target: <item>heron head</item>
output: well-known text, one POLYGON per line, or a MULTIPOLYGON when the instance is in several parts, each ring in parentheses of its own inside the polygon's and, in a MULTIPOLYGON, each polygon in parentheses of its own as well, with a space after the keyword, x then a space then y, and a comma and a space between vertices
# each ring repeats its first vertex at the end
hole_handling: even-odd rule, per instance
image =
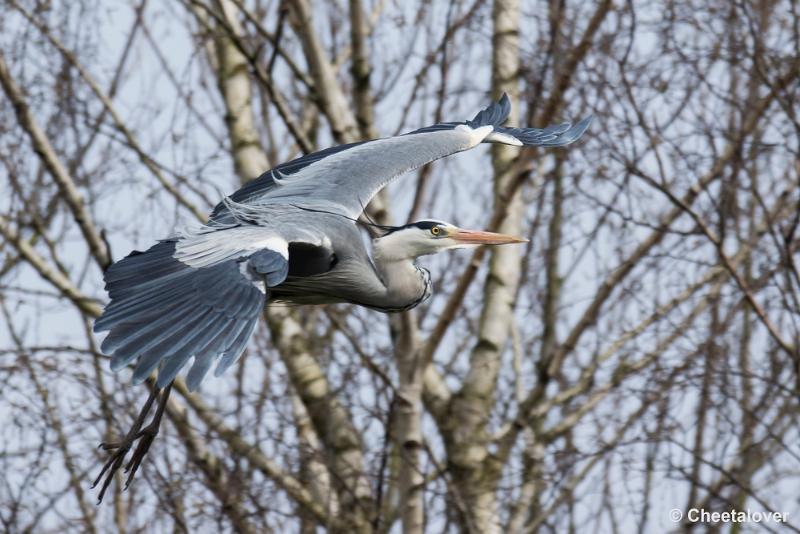
POLYGON ((420 256, 432 254, 451 249, 476 247, 482 245, 497 245, 527 242, 529 240, 513 236, 483 231, 465 230, 446 222, 435 220, 423 220, 399 227, 394 227, 381 237, 374 241, 375 254, 384 259, 393 260, 412 259, 420 256))

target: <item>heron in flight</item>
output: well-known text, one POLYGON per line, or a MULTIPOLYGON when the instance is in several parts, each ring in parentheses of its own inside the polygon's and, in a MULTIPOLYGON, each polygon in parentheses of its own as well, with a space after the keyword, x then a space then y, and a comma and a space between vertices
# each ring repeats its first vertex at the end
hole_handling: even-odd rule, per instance
POLYGON ((304 304, 347 302, 386 312, 412 309, 431 295, 430 274, 414 263, 418 257, 456 248, 519 243, 526 240, 496 233, 465 230, 440 220, 424 220, 397 227, 382 227, 383 235, 373 240, 371 255, 356 224, 365 206, 384 187, 399 176, 438 159, 487 143, 550 147, 566 146, 579 138, 587 128, 591 117, 573 126, 567 123, 542 129, 502 127, 511 109, 506 95, 467 121, 441 123, 398 136, 332 147, 279 165, 247 184, 217 205, 204 226, 186 229, 142 252, 136 251, 111 266, 104 275, 110 301, 94 326, 95 332, 110 331, 100 349, 110 356, 114 372, 136 361, 133 380, 140 383, 158 368, 157 387, 166 388, 193 358, 186 382, 190 390, 195 390, 214 363, 216 376, 228 369, 242 353, 266 304, 277 301, 304 304))
POLYGON ((188 389, 195 390, 215 362, 217 376, 230 367, 244 350, 266 303, 277 301, 304 304, 347 302, 390 313, 411 309, 431 296, 430 274, 414 263, 418 257, 458 248, 519 243, 526 240, 496 233, 464 230, 439 220, 424 220, 398 227, 384 227, 384 235, 372 241, 372 255, 366 249, 356 221, 375 194, 399 176, 445 156, 473 148, 482 143, 552 147, 568 145, 583 135, 591 117, 573 126, 567 123, 542 129, 502 127, 511 109, 506 95, 468 121, 440 123, 404 135, 333 147, 282 164, 247 184, 217 205, 205 226, 186 229, 142 252, 136 251, 111 266, 104 275, 110 302, 94 326, 95 332, 110 331, 101 346, 103 353, 112 354, 111 365, 114 372, 137 360, 132 380, 141 382, 160 366, 156 385, 164 388, 193 357, 187 380, 188 389))

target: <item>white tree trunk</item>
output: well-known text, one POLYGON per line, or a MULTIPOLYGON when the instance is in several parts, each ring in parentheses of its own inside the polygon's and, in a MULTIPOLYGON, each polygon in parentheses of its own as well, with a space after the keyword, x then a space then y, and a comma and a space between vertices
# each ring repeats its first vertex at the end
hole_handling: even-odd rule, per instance
MULTIPOLYGON (((284 308, 269 308, 265 314, 273 343, 278 350, 286 366, 293 384, 313 424, 317 439, 311 436, 311 427, 305 427, 305 439, 309 444, 322 442, 341 490, 338 498, 325 498, 323 505, 328 506, 335 501, 354 529, 363 530, 367 524, 364 510, 371 510, 371 489, 363 472, 364 462, 360 438, 346 410, 330 395, 327 379, 308 346, 304 330, 295 311, 284 308)), ((260 143, 255 124, 247 59, 232 39, 240 34, 241 28, 236 15, 237 7, 229 0, 220 3, 225 21, 234 34, 221 30, 215 42, 218 81, 226 109, 226 117, 236 171, 242 184, 269 169, 268 159, 260 143)), ((306 469, 314 474, 328 470, 320 459, 321 455, 306 455, 306 469)), ((312 493, 322 497, 329 492, 329 477, 314 477, 312 493)))
MULTIPOLYGON (((454 398, 450 408, 449 439, 450 460, 457 486, 461 488, 467 523, 470 528, 482 533, 501 532, 495 496, 499 470, 494 468, 488 454, 487 422, 494 403, 494 394, 502 352, 508 340, 514 311, 514 301, 520 275, 521 257, 518 247, 498 247, 493 249, 484 294, 484 304, 478 329, 478 339, 470 357, 470 368, 461 389, 454 398)), ((493 54, 492 91, 495 98, 506 92, 513 103, 509 124, 517 125, 519 61, 518 30, 520 10, 519 0, 496 0, 493 7, 493 54)), ((519 150, 511 147, 495 147, 493 151, 493 168, 495 176, 494 196, 495 204, 503 202, 514 176, 508 171, 519 150)), ((506 215, 499 227, 499 232, 518 236, 522 230, 524 208, 518 188, 508 203, 506 215)))

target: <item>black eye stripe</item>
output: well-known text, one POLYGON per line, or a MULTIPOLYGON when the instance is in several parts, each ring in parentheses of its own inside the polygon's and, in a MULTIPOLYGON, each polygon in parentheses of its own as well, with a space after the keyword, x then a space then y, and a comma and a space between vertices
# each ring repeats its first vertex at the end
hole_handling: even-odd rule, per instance
POLYGON ((402 226, 394 227, 387 231, 385 235, 389 235, 389 234, 399 230, 411 228, 416 228, 424 230, 431 230, 432 228, 440 226, 442 223, 438 221, 418 221, 402 226))

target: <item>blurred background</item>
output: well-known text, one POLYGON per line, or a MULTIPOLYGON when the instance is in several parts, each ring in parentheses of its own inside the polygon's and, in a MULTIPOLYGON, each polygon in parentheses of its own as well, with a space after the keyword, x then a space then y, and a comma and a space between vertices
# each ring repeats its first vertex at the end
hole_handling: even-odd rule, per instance
POLYGON ((800 9, 794 1, 356 0, 125 0, 60 2, 0 0, 0 475, 0 526, 7 532, 531 532, 796 531, 800 529, 798 403, 800 396, 800 240, 800 9), (392 184, 367 210, 375 221, 394 224, 429 217, 526 236, 527 246, 456 252, 420 260, 434 279, 434 296, 414 311, 391 316, 352 306, 272 307, 238 366, 191 394, 178 381, 160 433, 130 489, 119 474, 101 506, 91 485, 108 453, 96 447, 126 432, 149 392, 130 383, 130 370, 112 374, 90 326, 106 300, 101 275, 109 263, 205 218, 217 201, 271 166, 326 146, 397 134, 440 121, 467 120, 505 91, 513 101, 512 124, 538 127, 595 116, 584 138, 566 149, 482 148, 435 163, 392 184), (786 513, 787 521, 696 525, 685 519, 689 509, 786 513))

